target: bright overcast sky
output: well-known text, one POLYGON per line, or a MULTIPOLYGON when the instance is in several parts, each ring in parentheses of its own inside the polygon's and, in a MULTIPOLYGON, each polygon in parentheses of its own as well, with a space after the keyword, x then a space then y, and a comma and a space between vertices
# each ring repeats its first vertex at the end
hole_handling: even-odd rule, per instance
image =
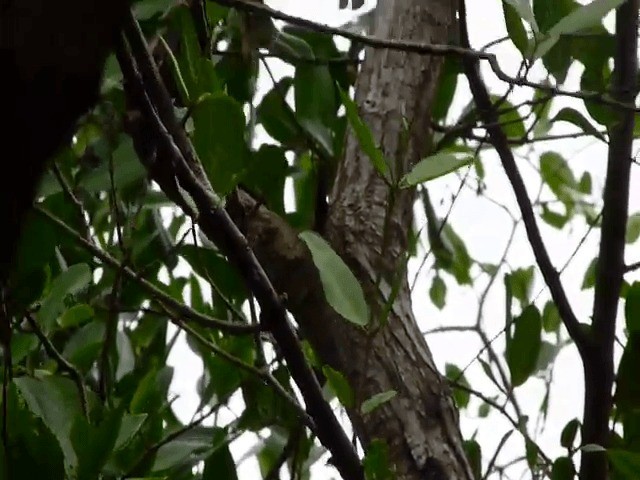
MULTIPOLYGON (((511 219, 495 205, 466 188, 455 202, 450 219, 452 226, 464 240, 473 258, 483 262, 499 262, 509 234, 511 219)), ((544 431, 538 438, 542 449, 553 458, 561 453, 559 435, 566 422, 581 415, 583 390, 582 371, 575 348, 571 346, 564 349, 556 361, 548 420, 544 431)), ((414 312, 423 331, 446 325, 471 325, 475 323, 477 296, 479 291, 457 288, 450 277, 444 276, 448 287, 447 304, 442 312, 431 305, 428 292, 433 272, 425 267, 414 291, 414 312)), ((538 156, 547 149, 560 151, 579 175, 585 170, 592 171, 595 192, 602 186, 606 155, 606 149, 595 140, 583 139, 536 146, 534 150, 523 148, 517 151, 520 166, 531 196, 536 195, 539 189, 539 177, 534 168, 538 163, 538 156)), ((181 418, 188 421, 199 403, 194 389, 201 372, 201 363, 184 342, 178 342, 168 362, 176 369, 171 392, 181 395, 174 405, 181 418)), ((593 231, 561 278, 580 321, 588 322, 592 304, 592 290, 582 292, 580 287, 587 265, 596 254, 599 231, 593 231)), ((476 0, 467 2, 469 25, 472 47, 478 48, 506 35, 500 0, 476 0)), ((445 363, 453 363, 462 368, 472 361, 482 346, 473 333, 453 334, 428 335, 427 340, 439 368, 443 371, 445 363)), ((351 10, 338 11, 338 0, 307 2, 300 0, 272 0, 267 2, 271 7, 319 22, 338 25, 353 17, 351 10)), ((462 414, 463 435, 468 438, 478 429, 476 439, 482 447, 484 456, 491 456, 502 435, 511 427, 498 413, 492 413, 491 420, 474 418, 479 402, 475 401, 468 414, 462 414)), ((553 261, 558 269, 564 264, 587 231, 584 221, 576 221, 572 229, 559 232, 540 223, 541 229, 553 261)), ((487 174, 487 195, 505 204, 518 216, 511 189, 501 169, 496 154, 488 152, 482 154, 487 174)), ((505 316, 502 271, 486 303, 483 316, 485 327, 490 337, 503 328, 505 316)), ((440 217, 445 215, 459 186, 459 178, 452 174, 429 185, 431 197, 440 217)), ((515 392, 525 412, 535 418, 544 394, 544 386, 542 380, 531 380, 515 392)), ((535 263, 523 229, 520 225, 508 258, 510 268, 525 267, 535 263)), ((520 59, 511 43, 504 42, 490 50, 497 55, 502 69, 511 74, 517 73, 520 59)), ((490 385, 476 362, 467 372, 472 387, 491 394, 490 385)), ((509 440, 500 459, 506 460, 524 452, 522 438, 515 433, 509 440)), ((470 99, 465 82, 461 80, 454 107, 458 114, 470 99)), ((255 478, 257 465, 252 461, 243 461, 239 471, 240 479, 255 478)), ((506 88, 490 72, 489 68, 483 68, 485 77, 493 93, 502 93, 506 88)), ((248 440, 234 443, 232 450, 237 461, 251 444, 248 440)), ((538 274, 533 295, 541 291, 539 308, 549 296, 538 274)), ((527 89, 516 89, 511 99, 513 104, 530 97, 531 91, 527 89)), ((632 188, 631 213, 640 210, 640 192, 632 188)), ((577 101, 555 100, 553 112, 566 105, 583 110, 577 101)), ((566 89, 577 89, 578 67, 573 67, 566 89)), ((277 76, 292 73, 280 62, 273 62, 272 66, 277 76)), ((629 262, 640 260, 640 250, 626 252, 629 262)), ((259 89, 264 92, 271 88, 270 78, 262 78, 259 89)), ((499 355, 504 351, 504 341, 501 336, 494 344, 499 355)), ((424 216, 418 210, 416 214, 419 227, 424 224, 424 216)), ((411 279, 416 271, 419 260, 410 264, 411 279)), ((532 77, 540 79, 540 70, 533 68, 532 77)), ((535 437, 535 425, 531 421, 528 431, 535 437)), ((634 169, 634 183, 638 185, 638 172, 634 169)), ((363 10, 374 5, 368 0, 363 10)), ((559 128, 553 133, 564 133, 559 128)))

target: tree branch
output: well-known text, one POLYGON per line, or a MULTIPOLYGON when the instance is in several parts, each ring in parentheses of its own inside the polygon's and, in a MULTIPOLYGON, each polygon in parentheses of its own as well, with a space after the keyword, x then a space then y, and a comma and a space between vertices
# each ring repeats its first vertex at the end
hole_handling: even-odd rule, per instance
MULTIPOLYGON (((576 316, 570 304, 558 273, 552 263, 540 233, 532 206, 527 193, 526 188, 505 134, 499 124, 498 117, 480 73, 478 59, 467 55, 463 60, 464 70, 469 83, 472 94, 480 115, 489 135, 489 140, 498 154, 506 174, 512 186, 522 217, 526 232, 539 268, 548 287, 566 328, 584 359, 590 341, 582 329, 576 316)), ((461 26, 460 31, 463 46, 468 47, 469 43, 466 25, 464 2, 461 2, 460 22, 461 26)))
MULTIPOLYGON (((609 417, 612 406, 612 390, 614 378, 614 364, 613 353, 615 338, 616 318, 625 267, 625 237, 628 214, 629 191, 634 123, 634 113, 617 111, 617 118, 610 128, 610 142, 603 198, 602 224, 595 284, 592 328, 594 345, 593 351, 585 365, 585 400, 582 436, 583 443, 594 443, 607 447, 609 440, 609 417)), ((637 52, 638 42, 638 0, 628 0, 616 10, 616 49, 614 64, 612 97, 619 102, 634 101, 637 90, 636 79, 638 72, 637 52)), ((607 456, 602 452, 583 453, 579 476, 585 480, 594 480, 608 477, 607 456)))
POLYGON ((458 46, 446 44, 433 44, 429 43, 386 39, 360 34, 341 28, 329 26, 287 14, 269 7, 260 2, 248 0, 209 0, 222 5, 249 12, 259 13, 295 25, 301 26, 317 32, 338 36, 374 48, 383 48, 413 53, 440 56, 448 56, 453 55, 475 63, 481 60, 487 61, 491 69, 498 79, 511 85, 523 86, 546 92, 555 96, 565 96, 593 101, 598 103, 617 107, 625 110, 640 111, 633 102, 627 103, 606 98, 602 92, 580 91, 576 92, 564 90, 558 87, 529 81, 523 76, 514 77, 509 75, 501 68, 496 55, 482 51, 478 51, 465 46, 458 46))
POLYGON ((241 232, 229 216, 212 190, 189 140, 173 114, 167 107, 171 102, 135 18, 130 13, 125 28, 127 41, 121 41, 118 47, 118 56, 128 88, 133 89, 154 134, 171 155, 171 166, 181 186, 192 197, 199 211, 198 223, 203 231, 237 267, 260 304, 264 325, 273 335, 282 350, 293 378, 302 392, 307 408, 317 427, 317 434, 322 444, 333 454, 333 462, 345 479, 363 479, 363 471, 359 459, 330 406, 324 399, 318 382, 306 360, 294 331, 289 322, 283 303, 241 232))

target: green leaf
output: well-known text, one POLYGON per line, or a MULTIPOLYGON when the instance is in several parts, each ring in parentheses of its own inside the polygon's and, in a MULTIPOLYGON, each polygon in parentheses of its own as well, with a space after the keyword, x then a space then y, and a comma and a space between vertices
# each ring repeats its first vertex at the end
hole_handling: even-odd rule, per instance
POLYGON ((566 424, 561 433, 560 442, 562 446, 567 449, 572 449, 574 444, 577 433, 580 426, 580 421, 577 419, 573 419, 566 424))
POLYGON ((557 332, 561 324, 561 318, 558 310, 555 304, 552 300, 548 300, 543 308, 542 319, 543 327, 546 333, 550 333, 557 332))
POLYGON ((25 334, 14 332, 11 336, 11 358, 14 365, 20 362, 36 348, 39 346, 39 340, 34 334, 25 334))
POLYGON ((640 472, 640 453, 619 449, 607 449, 607 455, 614 471, 620 475, 620 477, 615 477, 627 480, 635 480, 638 476, 638 472, 640 472))
POLYGON ((555 459, 553 463, 551 476, 551 480, 571 480, 575 478, 576 471, 571 458, 567 457, 560 457, 555 459))
POLYGON ((55 324, 58 317, 64 310, 66 297, 70 295, 74 295, 85 289, 90 283, 92 279, 91 271, 88 265, 84 264, 77 264, 71 266, 60 274, 52 283, 48 296, 45 298, 37 315, 38 320, 45 332, 50 331, 55 324))
POLYGON ((521 268, 514 271, 509 275, 509 280, 512 294, 520 303, 522 307, 526 307, 529 303, 534 280, 535 266, 531 266, 527 268, 521 268))
POLYGON ((309 231, 305 231, 298 234, 310 250, 314 263, 318 269, 327 301, 334 309, 338 313, 350 322, 360 326, 366 326, 369 322, 369 309, 361 287, 357 279, 341 258, 337 255, 325 240, 316 233, 309 231))
POLYGON ((533 31, 537 33, 539 30, 537 22, 529 0, 505 0, 505 2, 515 9, 520 18, 526 22, 531 26, 533 31))
POLYGON ((565 107, 560 110, 549 122, 558 122, 562 121, 570 123, 578 127, 583 132, 593 136, 604 142, 607 142, 605 135, 598 130, 581 112, 569 107, 565 107))
POLYGON ((13 379, 13 381, 33 414, 42 419, 44 423, 57 439, 63 453, 65 461, 65 470, 68 472, 77 465, 77 456, 70 439, 71 429, 75 419, 82 414, 76 385, 68 379, 57 377, 46 377, 42 379, 36 379, 25 376, 13 379))
POLYGON ((323 373, 327 379, 328 383, 332 390, 344 407, 351 408, 354 406, 354 396, 353 391, 347 380, 342 373, 326 365, 321 368, 323 373))
MULTIPOLYGON (((448 363, 445 366, 445 376, 453 382, 470 388, 470 386, 462 370, 458 366, 448 363)), ((470 398, 470 392, 466 390, 457 387, 453 384, 453 395, 457 405, 460 408, 467 408, 470 398)))
POLYGON ((578 189, 580 192, 586 195, 591 194, 592 190, 592 181, 590 173, 587 171, 585 171, 582 176, 579 182, 578 189))
POLYGON ((432 281, 431 287, 429 291, 430 298, 433 303, 438 309, 442 310, 445 304, 446 300, 446 295, 447 289, 446 284, 443 279, 439 276, 435 276, 432 281))
POLYGON ((463 443, 463 448, 470 465, 475 479, 482 479, 482 457, 481 446, 475 440, 471 439, 472 440, 465 440, 463 443))
POLYGON ((122 408, 108 413, 98 426, 90 425, 86 419, 82 416, 77 416, 71 429, 71 439, 78 458, 77 480, 92 480, 100 477, 100 474, 114 447, 120 426, 122 417, 122 408))
POLYGON ((498 109, 500 113, 498 119, 506 136, 510 138, 517 139, 523 138, 526 134, 524 122, 517 109, 512 103, 499 96, 492 95, 491 100, 498 109))
POLYGON ((147 418, 148 414, 131 414, 125 413, 122 418, 118 435, 115 442, 114 450, 118 450, 124 447, 138 432, 147 418))
POLYGON ((337 109, 335 91, 335 85, 327 66, 306 64, 297 66, 294 77, 294 99, 296 115, 300 124, 320 145, 329 155, 333 155, 333 135, 330 127, 336 115, 337 109))
POLYGON ((147 20, 157 15, 159 16, 166 12, 168 8, 172 6, 173 2, 172 0, 142 0, 135 3, 134 10, 135 15, 138 20, 147 20))
POLYGON ((389 178, 389 169, 388 164, 381 149, 377 145, 370 129, 364 122, 359 115, 356 103, 352 100, 348 94, 339 89, 339 93, 343 104, 345 108, 347 118, 350 124, 353 129, 361 149, 369 158, 377 172, 384 178, 389 178))
POLYGON ((393 390, 383 392, 379 393, 372 396, 361 404, 360 410, 363 415, 366 415, 385 403, 389 402, 392 399, 397 395, 397 391, 393 390))
POLYGON ((592 288, 595 286, 596 276, 597 261, 597 257, 590 262, 585 272, 581 289, 584 290, 592 288))
POLYGON ((458 76, 461 72, 461 60, 453 56, 446 56, 444 62, 440 76, 437 93, 434 98, 431 113, 434 121, 439 121, 445 119, 452 103, 456 91, 458 76))
MULTIPOLYGON (((506 0, 503 0, 502 4, 504 17, 507 31, 511 40, 524 58, 527 54, 529 42, 527 34, 522 22, 521 17, 515 7, 511 3, 506 0)), ((526 5, 530 4, 527 0, 526 5)))
POLYGON ((293 111, 286 102, 286 97, 293 82, 292 77, 284 77, 276 83, 272 89, 265 95, 256 110, 257 120, 265 129, 268 134, 281 144, 290 147, 300 146, 304 144, 304 137, 301 136, 300 128, 296 124, 296 120, 293 111))
MULTIPOLYGON (((116 190, 124 189, 141 180, 145 179, 147 174, 146 170, 139 160, 134 148, 132 139, 128 136, 122 135, 118 139, 118 145, 112 154, 113 172, 113 185, 116 190)), ((81 180, 80 184, 84 189, 90 193, 97 193, 111 190, 112 184, 109 161, 102 161, 99 167, 89 173, 81 180)))
POLYGON ((553 362, 562 348, 562 344, 553 344, 549 342, 543 340, 541 343, 540 349, 534 372, 545 372, 553 362))
POLYGON ((388 448, 385 442, 379 439, 374 439, 369 445, 366 451, 363 461, 363 465, 365 473, 365 480, 393 480, 396 476, 392 470, 389 455, 388 448))
POLYGON ((237 185, 246 166, 249 151, 245 139, 245 118, 241 105, 230 96, 220 93, 215 93, 208 96, 198 103, 193 111, 194 133, 194 146, 202 162, 204 169, 211 184, 216 192, 221 195, 225 195, 237 185))
MULTIPOLYGON (((237 480, 238 478, 236 464, 230 451, 228 443, 223 444, 218 446, 208 457, 205 461, 202 480, 237 480)), ((221 429, 217 430, 222 433, 226 438, 226 432, 221 429)))
POLYGON ((515 319, 515 330, 512 338, 507 344, 506 359, 510 370, 513 387, 516 387, 523 384, 535 370, 537 361, 541 346, 541 318, 538 310, 534 305, 530 305, 525 308, 520 316, 515 319))
POLYGON ((625 0, 593 0, 587 4, 580 6, 564 17, 559 21, 549 30, 548 34, 552 36, 557 36, 571 34, 592 26, 601 24, 603 19, 612 9, 616 8, 622 4, 625 0))
POLYGON ((413 167, 410 172, 403 177, 400 183, 401 187, 408 187, 417 185, 442 176, 452 172, 464 166, 469 165, 473 162, 473 157, 471 154, 459 152, 441 152, 423 159, 415 165, 413 167))
POLYGON ((77 304, 65 311, 58 320, 58 324, 63 328, 66 328, 78 326, 93 318, 94 314, 94 310, 90 305, 84 304, 77 304))
POLYGON ((540 157, 540 168, 542 179, 549 187, 552 191, 561 201, 565 202, 571 198, 571 191, 577 190, 578 186, 572 171, 565 159, 561 155, 556 152, 545 152, 540 157))
POLYGON ((625 305, 625 321, 628 332, 633 333, 640 333, 640 282, 634 282, 629 288, 626 294, 625 305))
POLYGON ((616 389, 615 396, 616 406, 619 412, 624 413, 640 408, 640 382, 638 382, 638 365, 640 365, 640 333, 634 332, 630 333, 619 364, 616 380, 616 389))
POLYGON ((82 371, 85 372, 89 370, 96 359, 104 341, 105 322, 101 321, 92 321, 75 331, 64 347, 62 355, 82 371))
POLYGON ((632 244, 636 242, 640 236, 640 212, 636 212, 628 217, 626 231, 625 242, 628 244, 632 244))

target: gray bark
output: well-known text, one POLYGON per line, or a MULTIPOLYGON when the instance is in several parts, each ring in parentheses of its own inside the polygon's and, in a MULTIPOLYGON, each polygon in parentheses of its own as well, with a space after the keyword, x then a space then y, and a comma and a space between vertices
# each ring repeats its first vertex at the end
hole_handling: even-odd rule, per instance
MULTIPOLYGON (((327 305, 317 274, 306 249, 284 221, 240 193, 231 204, 234 218, 240 222, 250 244, 277 290, 287 293, 287 305, 322 360, 345 375, 354 391, 357 406, 347 412, 365 449, 373 439, 385 440, 398 479, 472 479, 473 475, 463 451, 457 413, 447 384, 435 367, 431 353, 417 325, 412 311, 409 287, 404 268, 415 193, 411 188, 392 193, 360 148, 354 134, 347 137, 345 156, 338 169, 331 198, 326 238, 354 272, 363 287, 375 321, 380 318, 393 286, 402 283, 384 326, 366 331, 350 325, 327 305), (359 405, 371 396, 391 389, 398 393, 393 399, 366 415, 360 412, 359 405)), ((368 49, 356 87, 356 98, 361 114, 391 164, 393 178, 399 178, 428 151, 429 115, 442 63, 440 58, 379 49, 368 49)), ((452 22, 450 0, 383 0, 378 4, 375 37, 433 43, 446 43, 452 22)))

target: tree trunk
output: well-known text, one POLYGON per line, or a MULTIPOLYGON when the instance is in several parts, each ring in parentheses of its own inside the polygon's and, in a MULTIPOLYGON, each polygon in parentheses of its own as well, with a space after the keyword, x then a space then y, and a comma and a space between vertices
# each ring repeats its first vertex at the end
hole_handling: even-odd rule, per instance
MULTIPOLYGON (((325 236, 354 272, 362 285, 375 322, 379 321, 393 287, 400 281, 400 288, 383 327, 366 331, 350 325, 327 305, 316 273, 309 260, 309 254, 283 220, 259 207, 247 196, 240 193, 230 208, 235 219, 240 220, 248 240, 277 290, 287 293, 287 305, 322 360, 346 376, 354 392, 355 407, 347 410, 355 429, 365 448, 375 439, 383 439, 388 446, 390 459, 399 479, 472 479, 473 475, 463 451, 457 413, 448 386, 436 369, 429 349, 413 317, 405 265, 415 192, 411 189, 392 192, 360 148, 354 134, 349 134, 346 143, 346 154, 338 169, 331 198, 325 236), (398 392, 393 399, 367 414, 360 413, 359 405, 372 396, 390 390, 398 392), (242 214, 232 210, 242 207, 242 214)), ((356 98, 361 114, 390 163, 393 178, 400 178, 428 149, 429 115, 442 63, 440 58, 380 49, 368 49, 356 88, 356 98)), ((382 38, 445 44, 453 21, 450 0, 387 0, 378 3, 375 36, 382 38)))

